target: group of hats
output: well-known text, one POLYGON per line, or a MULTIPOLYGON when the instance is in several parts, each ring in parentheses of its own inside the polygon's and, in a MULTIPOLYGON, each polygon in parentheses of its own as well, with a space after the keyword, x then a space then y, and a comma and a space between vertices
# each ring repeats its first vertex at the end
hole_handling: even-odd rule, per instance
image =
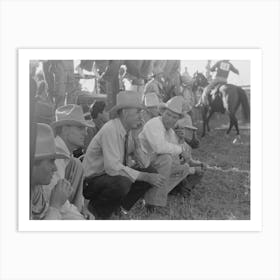
MULTIPOLYGON (((55 116, 56 120, 50 126, 45 124, 37 124, 37 133, 36 144, 35 159, 50 158, 65 158, 68 157, 56 151, 53 132, 51 127, 54 129, 61 126, 67 125, 91 127, 93 126, 85 120, 81 106, 73 104, 59 107, 56 111, 55 116)), ((145 107, 159 106, 162 108, 167 109, 178 114, 183 117, 183 108, 185 100, 182 96, 176 96, 172 98, 166 103, 161 103, 155 92, 147 93, 144 97, 144 105, 138 92, 130 91, 121 91, 117 96, 116 105, 109 111, 113 114, 121 109, 134 107, 133 108, 145 109, 145 107)), ((178 121, 181 127, 188 127, 192 129, 197 129, 191 125, 191 119, 186 116, 178 121)))

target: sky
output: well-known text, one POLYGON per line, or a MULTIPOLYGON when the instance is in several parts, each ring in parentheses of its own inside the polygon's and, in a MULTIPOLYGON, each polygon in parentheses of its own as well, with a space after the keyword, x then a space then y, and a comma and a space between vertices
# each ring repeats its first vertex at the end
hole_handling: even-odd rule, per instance
MULTIPOLYGON (((246 85, 250 85, 250 61, 248 60, 231 60, 231 62, 235 68, 239 69, 239 75, 237 75, 231 72, 229 73, 228 82, 236 85, 240 85, 242 86, 246 85)), ((198 70, 199 72, 203 72, 205 74, 206 70, 205 68, 207 64, 207 60, 182 60, 181 63, 181 72, 184 72, 184 68, 187 67, 188 71, 191 76, 198 70)), ((211 66, 213 66, 216 61, 212 60, 214 61, 211 61, 211 66)))

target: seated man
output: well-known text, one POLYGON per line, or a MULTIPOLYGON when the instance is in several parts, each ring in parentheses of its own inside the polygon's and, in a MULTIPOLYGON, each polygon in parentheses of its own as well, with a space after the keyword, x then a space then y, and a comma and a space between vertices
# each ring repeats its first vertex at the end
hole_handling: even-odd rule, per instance
POLYGON ((106 123, 92 140, 88 147, 83 161, 83 165, 85 172, 84 194, 85 198, 90 200, 89 208, 94 214, 97 219, 109 219, 114 211, 119 209, 122 206, 124 210, 128 211, 147 190, 152 186, 159 188, 163 187, 164 183, 164 177, 156 173, 150 173, 152 169, 143 169, 140 171, 133 168, 128 162, 128 158, 133 152, 143 163, 143 168, 149 165, 145 161, 145 157, 142 153, 139 145, 131 139, 131 130, 136 129, 141 121, 141 112, 143 108, 138 92, 130 91, 122 91, 117 96, 117 103, 111 110, 111 114, 115 117, 106 123))
POLYGON ((236 74, 240 74, 239 73, 238 69, 235 68, 230 61, 231 60, 220 60, 211 67, 210 70, 212 72, 216 71, 216 76, 204 90, 203 94, 202 94, 201 98, 196 106, 197 107, 201 105, 202 104, 208 104, 208 102, 211 90, 220 83, 226 84, 230 71, 231 71, 236 74))
POLYGON ((57 170, 50 185, 45 187, 46 189, 52 189, 58 179, 64 178, 68 180, 73 188, 73 192, 62 208, 61 213, 63 219, 84 219, 84 213, 88 217, 89 213, 84 206, 84 198, 82 194, 83 188, 84 171, 80 161, 72 156, 73 151, 78 148, 83 146, 86 134, 86 128, 88 125, 83 116, 82 108, 78 105, 70 104, 65 106, 59 107, 56 111, 56 121, 52 123, 55 134, 55 141, 57 149, 66 154, 69 158, 69 160, 56 160, 57 170))
POLYGON ((173 129, 176 123, 183 115, 183 106, 184 98, 181 96, 175 96, 167 102, 165 110, 161 116, 149 120, 144 126, 142 131, 139 135, 139 138, 143 151, 150 156, 151 165, 158 171, 158 173, 163 175, 165 179, 165 183, 163 188, 150 188, 145 195, 145 199, 148 209, 154 210, 154 206, 166 206, 167 202, 168 193, 185 178, 187 175, 196 173, 201 171, 201 167, 190 167, 188 163, 187 164, 189 157, 188 146, 185 142, 181 143, 178 143, 178 139, 173 129), (180 154, 186 163, 181 164, 179 160, 179 156, 180 154))
POLYGON ((56 159, 68 159, 67 155, 56 151, 54 135, 50 126, 48 124, 36 124, 37 128, 36 145, 34 159, 34 164, 32 168, 31 185, 30 219, 62 219, 60 210, 72 192, 72 188, 70 183, 64 179, 59 180, 52 190, 49 198, 41 185, 47 185, 50 183, 54 173, 57 169, 55 162, 56 159))
POLYGON ((175 126, 175 132, 178 138, 178 143, 181 144, 185 142, 187 143, 186 150, 189 155, 187 159, 181 159, 181 163, 188 163, 192 168, 197 166, 202 168, 194 174, 189 175, 174 188, 171 192, 174 194, 180 193, 185 197, 189 195, 191 191, 201 180, 205 169, 205 165, 201 162, 192 158, 191 151, 192 145, 194 145, 195 140, 199 142, 194 136, 194 132, 198 129, 192 125, 191 117, 188 115, 183 118, 178 120, 175 126))
POLYGON ((192 125, 192 120, 190 115, 189 114, 185 114, 185 115, 183 118, 179 119, 175 125, 175 132, 177 136, 181 139, 182 139, 193 149, 194 149, 198 148, 200 143, 198 139, 196 134, 197 128, 192 125))

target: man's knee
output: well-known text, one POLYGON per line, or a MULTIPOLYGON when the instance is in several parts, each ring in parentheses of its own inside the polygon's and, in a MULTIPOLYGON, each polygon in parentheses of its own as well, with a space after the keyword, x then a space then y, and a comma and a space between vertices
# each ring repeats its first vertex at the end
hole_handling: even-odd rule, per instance
POLYGON ((158 155, 154 162, 153 161, 152 165, 157 171, 157 173, 161 174, 167 177, 169 177, 169 176, 171 172, 173 159, 171 155, 169 154, 161 154, 163 155, 158 155))
POLYGON ((115 188, 112 189, 112 193, 113 192, 118 196, 123 197, 127 195, 130 190, 132 183, 127 177, 123 176, 116 176, 116 179, 115 188))

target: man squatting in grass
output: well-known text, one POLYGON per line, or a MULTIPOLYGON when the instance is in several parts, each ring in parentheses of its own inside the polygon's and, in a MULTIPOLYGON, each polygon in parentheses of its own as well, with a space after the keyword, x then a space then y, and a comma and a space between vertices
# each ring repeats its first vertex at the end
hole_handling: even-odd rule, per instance
POLYGON ((132 138, 132 130, 137 129, 141 121, 141 113, 144 108, 142 104, 138 93, 131 91, 123 91, 118 94, 116 104, 111 110, 111 114, 115 117, 106 123, 100 130, 92 140, 87 149, 83 162, 85 173, 84 192, 84 197, 90 200, 89 207, 90 211, 94 214, 97 219, 109 219, 114 212, 121 207, 128 211, 149 188, 154 188, 162 189, 165 184, 165 176, 159 174, 152 168, 148 166, 147 162, 149 162, 148 156, 142 151, 139 142, 132 138), (141 167, 134 168, 133 162, 141 163, 141 167), (128 156, 133 156, 135 161, 128 161, 128 156))
POLYGON ((174 188, 190 174, 197 174, 201 176, 203 172, 203 168, 200 164, 195 166, 190 166, 190 148, 185 141, 180 141, 174 130, 175 124, 179 119, 184 117, 184 98, 181 96, 175 96, 166 103, 165 109, 162 115, 151 119, 144 125, 143 130, 139 133, 139 138, 142 150, 149 156, 150 165, 157 170, 158 173, 165 177, 164 186, 160 188, 154 187, 150 188, 145 194, 145 200, 148 210, 153 211, 158 206, 166 206, 167 202, 168 193, 174 188), (183 163, 179 160, 179 156, 183 158, 183 163))

